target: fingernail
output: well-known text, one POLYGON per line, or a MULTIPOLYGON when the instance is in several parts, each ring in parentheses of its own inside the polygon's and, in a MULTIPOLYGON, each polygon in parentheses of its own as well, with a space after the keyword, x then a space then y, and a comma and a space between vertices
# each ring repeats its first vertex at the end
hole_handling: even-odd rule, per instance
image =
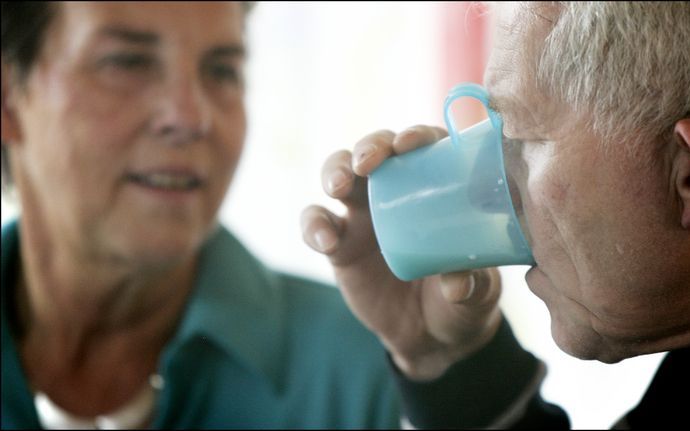
POLYGON ((333 233, 326 229, 321 229, 315 233, 315 240, 318 246, 321 251, 325 251, 329 250, 335 246, 337 239, 333 233))
POLYGON ((475 289, 476 283, 475 277, 474 273, 471 273, 468 278, 467 282, 468 284, 466 294, 464 300, 469 299, 473 294, 475 289))
POLYGON ((328 187, 331 192, 334 192, 344 186, 348 180, 347 175, 341 170, 336 170, 328 179, 328 187))
POLYGON ((376 151, 376 146, 369 144, 363 147, 355 156, 355 165, 360 165, 371 157, 376 151))
POLYGON ((452 303, 460 303, 467 300, 472 296, 475 286, 475 279, 473 273, 465 275, 460 273, 455 274, 451 274, 449 278, 441 277, 441 288, 446 299, 452 303), (458 280, 458 276, 463 279, 458 280))

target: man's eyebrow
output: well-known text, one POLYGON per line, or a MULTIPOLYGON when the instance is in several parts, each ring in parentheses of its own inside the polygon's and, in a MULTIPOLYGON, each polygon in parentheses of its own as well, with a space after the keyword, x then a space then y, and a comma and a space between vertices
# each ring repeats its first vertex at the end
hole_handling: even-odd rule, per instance
POLYGON ((493 95, 490 95, 489 100, 489 108, 494 111, 500 115, 501 114, 505 111, 505 104, 504 100, 500 98, 493 95))
POLYGON ((127 27, 117 26, 110 26, 102 29, 98 32, 102 36, 118 39, 125 42, 146 45, 154 45, 158 43, 161 38, 155 33, 144 31, 135 30, 127 27))

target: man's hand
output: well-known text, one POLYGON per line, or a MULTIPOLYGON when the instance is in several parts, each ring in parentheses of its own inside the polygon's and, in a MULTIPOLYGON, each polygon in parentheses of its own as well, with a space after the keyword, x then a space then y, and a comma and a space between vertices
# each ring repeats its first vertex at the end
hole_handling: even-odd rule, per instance
POLYGON ((328 195, 341 201, 347 207, 347 215, 340 217, 322 207, 310 206, 303 211, 301 221, 304 240, 310 247, 328 256, 338 284, 349 306, 357 317, 380 338, 400 370, 413 380, 430 380, 441 375, 455 362, 477 351, 491 340, 499 326, 501 315, 497 305, 501 288, 499 273, 495 268, 432 276, 410 282, 404 282, 396 278, 386 265, 375 238, 368 205, 366 177, 390 156, 407 152, 435 142, 446 136, 447 132, 440 128, 425 126, 414 126, 397 135, 389 131, 379 131, 366 136, 356 144, 352 152, 341 151, 329 156, 322 169, 322 184, 328 195))

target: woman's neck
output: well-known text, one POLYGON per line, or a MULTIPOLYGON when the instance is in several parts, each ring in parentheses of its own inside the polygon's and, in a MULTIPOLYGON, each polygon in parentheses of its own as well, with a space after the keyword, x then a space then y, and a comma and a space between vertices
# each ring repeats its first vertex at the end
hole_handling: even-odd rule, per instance
POLYGON ((30 384, 70 411, 86 415, 100 413, 119 406, 136 392, 156 368, 160 353, 174 332, 194 283, 198 258, 191 256, 167 267, 125 269, 120 265, 110 267, 105 263, 72 258, 69 253, 57 253, 55 248, 30 247, 31 235, 21 235, 21 262, 18 279, 17 302, 19 322, 19 345, 23 364, 30 384), (103 388, 108 388, 106 397, 103 388))
POLYGON ((163 261, 152 262, 142 258, 122 257, 114 253, 103 252, 101 246, 97 251, 50 234, 56 230, 35 221, 20 225, 20 250, 21 256, 19 274, 23 292, 18 296, 25 299, 19 315, 24 330, 37 330, 62 331, 80 339, 89 334, 96 333, 100 336, 124 331, 131 334, 137 328, 162 325, 157 320, 175 320, 193 284, 196 271, 196 255, 191 253, 163 261))

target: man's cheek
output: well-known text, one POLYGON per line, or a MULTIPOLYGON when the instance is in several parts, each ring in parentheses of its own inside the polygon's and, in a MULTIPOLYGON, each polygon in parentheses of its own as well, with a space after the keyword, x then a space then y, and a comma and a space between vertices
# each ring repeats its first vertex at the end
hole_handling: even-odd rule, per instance
POLYGON ((538 179, 531 177, 528 183, 527 192, 523 202, 530 232, 534 256, 538 263, 562 256, 564 247, 563 240, 559 227, 568 216, 564 212, 564 200, 554 200, 554 196, 566 194, 560 186, 554 186, 544 178, 538 179))

